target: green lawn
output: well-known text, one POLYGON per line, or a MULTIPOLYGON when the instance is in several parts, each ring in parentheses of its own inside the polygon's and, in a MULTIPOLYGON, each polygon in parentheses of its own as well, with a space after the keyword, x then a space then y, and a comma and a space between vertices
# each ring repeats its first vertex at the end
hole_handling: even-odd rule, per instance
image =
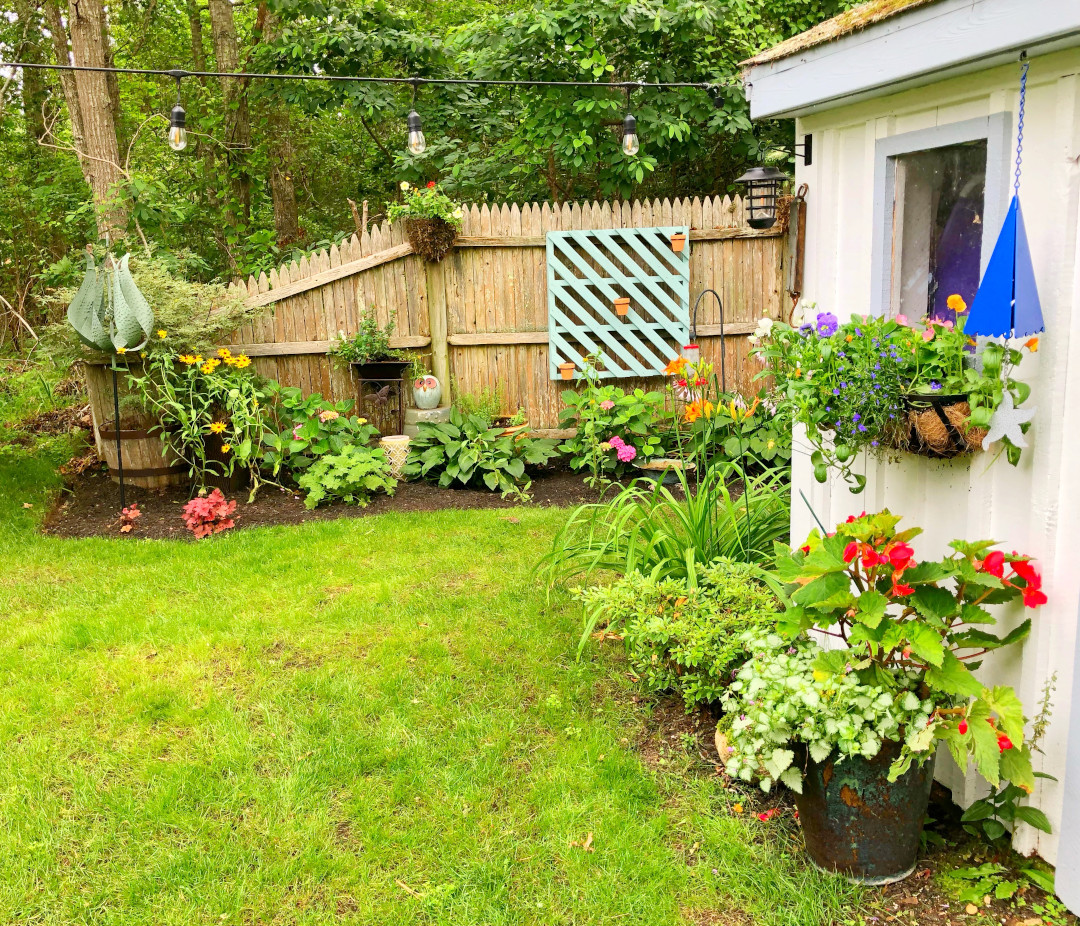
POLYGON ((549 603, 529 572, 566 512, 534 509, 399 515, 238 532, 195 544, 131 539, 59 541, 35 533, 67 445, 60 439, 32 454, 7 448, 0 458, 0 922, 46 924, 346 923, 391 924, 818 924, 846 921, 841 909, 858 897, 853 889, 808 867, 791 832, 728 808, 736 798, 686 756, 654 771, 633 748, 648 718, 613 650, 574 660, 580 616, 563 597, 549 603), (579 846, 592 833, 592 852, 579 846))

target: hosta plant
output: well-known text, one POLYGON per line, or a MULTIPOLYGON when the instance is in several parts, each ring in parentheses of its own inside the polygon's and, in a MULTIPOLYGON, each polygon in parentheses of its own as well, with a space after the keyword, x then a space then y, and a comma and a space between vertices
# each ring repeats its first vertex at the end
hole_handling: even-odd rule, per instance
POLYGON ((391 477, 384 451, 380 448, 349 442, 337 453, 329 453, 321 456, 301 473, 297 481, 300 488, 306 491, 305 506, 311 510, 324 501, 340 500, 350 504, 366 506, 372 494, 381 490, 392 496, 398 481, 391 477))
POLYGON ((732 678, 732 672, 748 657, 742 638, 748 627, 762 629, 775 624, 777 600, 746 564, 722 558, 698 570, 697 583, 692 587, 681 581, 632 573, 612 584, 592 587, 578 592, 587 613, 584 639, 602 622, 606 634, 622 633, 631 667, 647 689, 654 692, 673 691, 680 693, 688 712, 699 705, 718 702, 732 678))
MULTIPOLYGON (((900 518, 887 511, 850 518, 824 537, 815 531, 803 546, 793 550, 779 546, 770 577, 786 605, 779 627, 788 637, 798 639, 812 629, 834 637, 839 645, 816 654, 811 667, 822 692, 839 691, 852 680, 891 703, 890 710, 918 710, 918 721, 905 722, 895 736, 904 746, 889 775, 894 779, 916 762, 924 762, 943 743, 963 769, 970 762, 995 788, 1003 778, 1029 793, 1034 783, 1030 747, 1025 742, 1023 707, 1012 687, 985 687, 974 674, 984 653, 1023 641, 1031 627, 1028 619, 1001 637, 984 628, 996 622, 990 607, 1015 602, 1033 609, 1046 601, 1038 569, 1027 556, 995 550, 993 541, 953 541, 949 555, 937 560, 918 561, 911 543, 920 529, 897 530, 900 518)), ((746 708, 737 697, 730 708, 746 714, 746 708)))
POLYGON ((440 487, 446 488, 454 485, 480 487, 525 499, 531 482, 526 473, 526 465, 540 466, 558 454, 555 441, 548 439, 531 439, 518 434, 506 435, 501 427, 493 427, 484 419, 476 415, 466 415, 454 407, 447 423, 420 423, 418 436, 412 440, 404 473, 407 478, 436 478, 440 487))

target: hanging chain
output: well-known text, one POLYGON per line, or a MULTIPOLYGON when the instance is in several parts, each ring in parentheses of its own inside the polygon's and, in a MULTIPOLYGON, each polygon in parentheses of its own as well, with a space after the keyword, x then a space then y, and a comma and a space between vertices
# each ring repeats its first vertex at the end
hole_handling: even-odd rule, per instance
POLYGON ((1022 63, 1020 81, 1017 143, 1014 180, 1014 195, 1018 195, 1020 185, 1022 158, 1025 111, 1026 86, 1029 64, 1024 54, 1021 59, 1022 63))

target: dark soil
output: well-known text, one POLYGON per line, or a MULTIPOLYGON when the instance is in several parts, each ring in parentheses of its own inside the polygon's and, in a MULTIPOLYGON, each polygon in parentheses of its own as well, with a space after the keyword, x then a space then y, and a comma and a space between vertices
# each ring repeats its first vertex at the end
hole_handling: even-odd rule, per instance
MULTIPOLYGON (((472 489, 441 489, 429 483, 399 483, 394 496, 376 495, 366 508, 337 503, 310 510, 304 507, 302 494, 269 486, 260 488, 253 503, 247 504, 247 489, 225 494, 238 500, 234 517, 236 529, 337 519, 344 517, 364 517, 394 511, 410 512, 452 509, 513 508, 521 503, 495 493, 472 489)), ((47 517, 42 531, 59 537, 121 536, 118 519, 120 510, 118 485, 109 479, 102 465, 87 465, 87 460, 79 457, 64 468, 68 480, 57 504, 47 517)), ((153 490, 127 486, 126 504, 137 503, 142 513, 129 537, 171 539, 191 537, 182 520, 181 508, 192 496, 188 487, 153 490)), ((599 499, 599 492, 586 486, 581 475, 561 470, 537 475, 533 481, 530 504, 555 507, 572 506, 599 499)))

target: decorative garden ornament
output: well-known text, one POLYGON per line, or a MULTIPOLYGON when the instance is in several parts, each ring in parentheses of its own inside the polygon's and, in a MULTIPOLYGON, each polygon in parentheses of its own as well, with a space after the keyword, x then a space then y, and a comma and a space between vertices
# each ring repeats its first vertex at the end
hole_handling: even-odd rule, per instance
POLYGON ((415 379, 413 385, 413 397, 416 408, 424 410, 438 408, 442 398, 442 388, 438 379, 434 375, 428 374, 415 379))
POLYGON ((994 412, 989 429, 982 443, 983 451, 988 450, 991 443, 1006 437, 1010 440, 1013 445, 1022 449, 1027 447, 1021 425, 1031 421, 1035 413, 1035 408, 1016 409, 1013 396, 1009 389, 1005 389, 1001 403, 994 412))
POLYGON ((1025 59, 1021 71, 1018 134, 1014 178, 1014 193, 1004 222, 971 308, 964 330, 970 336, 1027 337, 1045 330, 1019 198, 1027 73, 1029 65, 1025 59))

